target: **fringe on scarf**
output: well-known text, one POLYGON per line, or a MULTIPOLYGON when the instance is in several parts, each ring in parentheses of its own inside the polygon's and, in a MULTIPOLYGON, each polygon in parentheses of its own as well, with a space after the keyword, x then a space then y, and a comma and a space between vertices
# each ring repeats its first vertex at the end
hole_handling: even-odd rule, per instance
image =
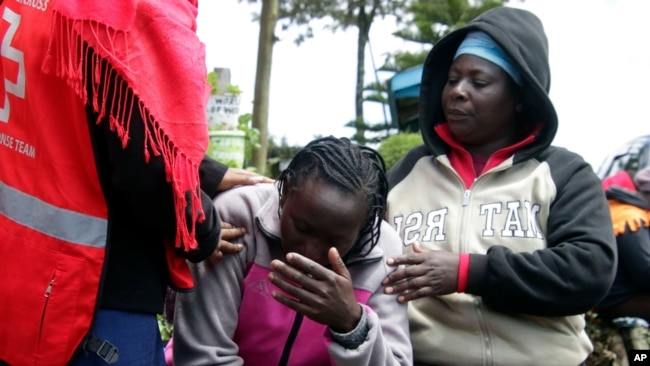
MULTIPOLYGON (((144 158, 147 163, 152 155, 163 157, 167 181, 171 183, 173 191, 177 226, 175 242, 176 249, 182 247, 187 251, 198 247, 195 237, 196 223, 203 221, 205 217, 202 208, 198 169, 198 162, 194 162, 170 141, 160 123, 137 97, 135 93, 124 78, 104 55, 112 55, 122 52, 115 47, 116 43, 128 44, 125 32, 117 31, 95 21, 72 20, 56 12, 46 58, 43 63, 43 71, 63 79, 87 105, 89 97, 86 89, 87 75, 91 75, 91 83, 93 92, 92 105, 95 112, 99 114, 98 123, 107 116, 111 130, 116 133, 125 149, 130 138, 129 133, 133 107, 136 103, 145 125, 144 150, 144 158), (88 26, 92 33, 92 39, 110 39, 110 44, 101 44, 89 57, 89 47, 84 45, 84 26, 88 26), (186 208, 192 208, 191 223, 186 218, 186 208), (111 86, 113 90, 112 100, 108 100, 111 86), (102 68, 102 64, 105 59, 107 67, 102 68), (188 192, 190 201, 186 199, 188 192)), ((128 70, 128 65, 120 64, 124 70, 128 70)))

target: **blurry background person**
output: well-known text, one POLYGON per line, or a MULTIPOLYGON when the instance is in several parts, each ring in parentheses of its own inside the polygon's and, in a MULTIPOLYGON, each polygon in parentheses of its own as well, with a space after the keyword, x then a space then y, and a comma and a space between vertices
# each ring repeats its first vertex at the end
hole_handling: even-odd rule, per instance
POLYGON ((603 186, 607 187, 606 194, 609 202, 618 251, 618 265, 615 280, 608 294, 598 305, 595 310, 600 317, 611 320, 620 317, 642 317, 646 322, 650 322, 650 167, 646 167, 635 174, 633 180, 633 185, 617 183, 611 184, 610 181, 621 182, 630 182, 629 178, 624 180, 618 177, 622 175, 629 176, 625 170, 616 175, 603 180, 603 186))
POLYGON ((593 347, 585 331, 584 314, 605 296, 614 277, 616 262, 615 242, 607 203, 598 178, 589 164, 577 154, 551 145, 558 127, 558 118, 548 94, 551 80, 547 39, 541 22, 534 14, 517 8, 497 7, 484 13, 436 43, 424 64, 420 96, 420 129, 425 143, 413 149, 389 171, 388 221, 398 230, 405 246, 405 254, 390 258, 388 264, 399 267, 385 279, 386 293, 398 294, 398 302, 409 302, 409 316, 415 363, 419 365, 578 365, 585 361, 593 347))

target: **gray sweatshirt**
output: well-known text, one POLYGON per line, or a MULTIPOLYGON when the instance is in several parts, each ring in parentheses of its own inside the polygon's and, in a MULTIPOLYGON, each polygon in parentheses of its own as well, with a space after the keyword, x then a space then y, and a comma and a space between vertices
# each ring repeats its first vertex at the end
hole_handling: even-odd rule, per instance
POLYGON ((259 184, 255 186, 234 188, 221 194, 214 201, 223 221, 248 230, 242 240, 246 249, 235 255, 228 255, 215 266, 208 260, 191 266, 196 284, 194 292, 177 296, 173 356, 176 365, 203 365, 207 364, 230 365, 277 365, 282 358, 289 364, 330 365, 412 365, 412 355, 406 306, 397 302, 395 296, 384 294, 381 280, 392 270, 385 263, 387 257, 401 254, 402 248, 398 235, 386 222, 382 223, 379 244, 365 257, 350 257, 346 263, 352 277, 357 300, 366 311, 369 330, 365 340, 357 349, 347 349, 333 340, 327 326, 315 322, 282 305, 271 297, 271 291, 280 290, 267 280, 271 260, 284 257, 280 246, 279 196, 275 184, 259 184))

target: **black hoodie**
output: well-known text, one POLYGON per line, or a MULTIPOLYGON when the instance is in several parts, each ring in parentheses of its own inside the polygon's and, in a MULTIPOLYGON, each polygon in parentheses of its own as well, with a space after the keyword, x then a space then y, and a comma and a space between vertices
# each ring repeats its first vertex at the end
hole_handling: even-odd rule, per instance
MULTIPOLYGON (((442 92, 447 79, 447 73, 452 63, 454 54, 468 32, 478 30, 487 33, 502 47, 516 65, 522 76, 524 96, 524 105, 534 110, 530 113, 543 122, 543 127, 536 139, 536 143, 525 150, 537 151, 550 145, 557 131, 558 119, 553 105, 548 95, 550 88, 551 77, 548 59, 548 42, 541 22, 534 14, 522 9, 499 7, 490 10, 477 17, 464 27, 453 32, 439 41, 430 53, 425 61, 422 78, 419 107, 420 111, 420 126, 425 143, 434 149, 434 153, 443 153, 435 148, 441 142, 433 130, 433 126, 445 122, 441 101, 442 92)), ((528 157, 533 152, 528 152, 521 159, 528 157)))

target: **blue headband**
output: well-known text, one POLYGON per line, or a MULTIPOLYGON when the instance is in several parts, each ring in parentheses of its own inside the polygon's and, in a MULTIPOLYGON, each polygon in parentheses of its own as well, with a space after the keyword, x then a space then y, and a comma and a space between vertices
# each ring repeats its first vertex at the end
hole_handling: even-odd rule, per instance
POLYGON ((510 75, 517 85, 522 85, 520 73, 516 69, 512 60, 496 42, 487 34, 481 31, 473 31, 468 33, 463 41, 458 48, 454 56, 454 60, 463 54, 473 55, 484 59, 493 63, 503 69, 506 73, 510 75))

